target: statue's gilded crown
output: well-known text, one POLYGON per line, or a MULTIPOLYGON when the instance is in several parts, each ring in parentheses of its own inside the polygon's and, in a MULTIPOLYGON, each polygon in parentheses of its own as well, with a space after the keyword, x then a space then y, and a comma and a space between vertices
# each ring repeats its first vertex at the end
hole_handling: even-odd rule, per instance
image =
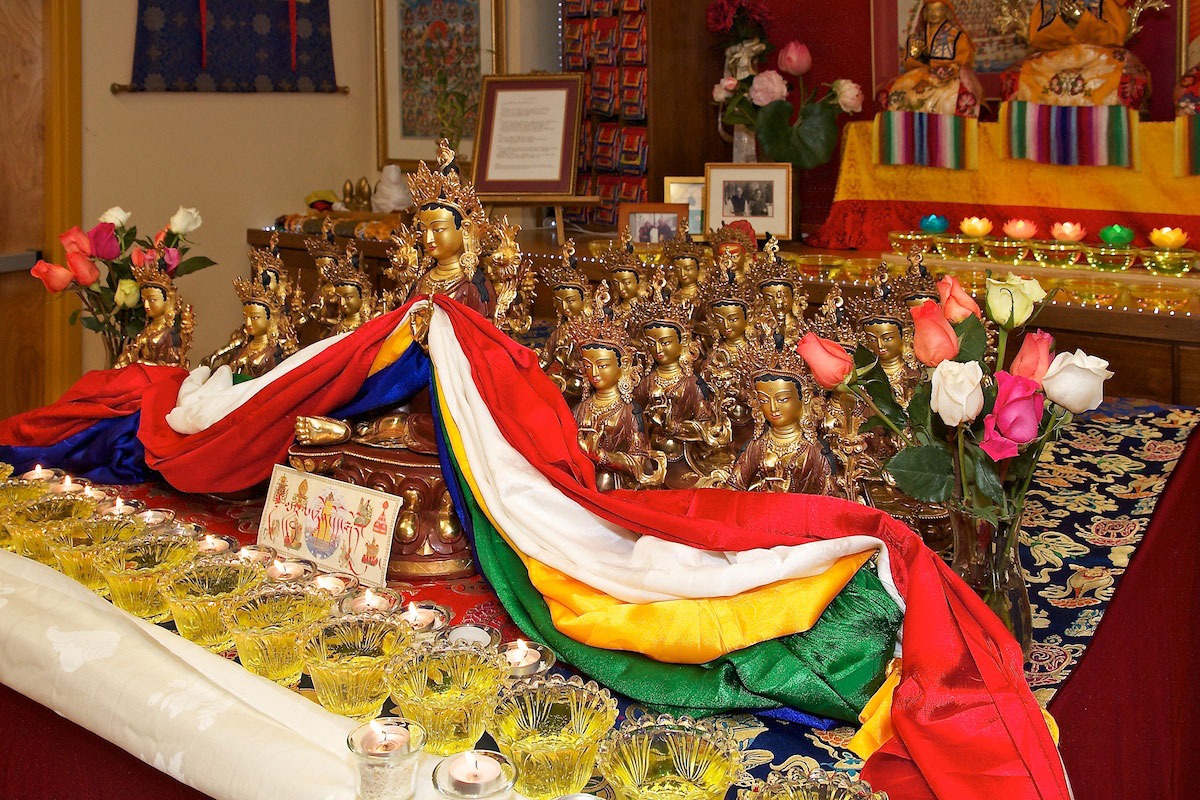
POLYGON ((371 291, 372 283, 369 275, 358 266, 357 249, 353 242, 348 242, 344 253, 338 255, 334 261, 325 264, 321 269, 321 275, 325 281, 334 285, 356 285, 364 295, 371 291))
POLYGON ((642 332, 646 327, 659 326, 673 327, 679 330, 681 339, 691 332, 692 307, 690 303, 664 299, 661 287, 663 281, 660 279, 653 282, 655 286, 648 295, 635 300, 632 306, 629 323, 631 330, 642 332))
POLYGON ((669 263, 675 259, 690 258, 698 262, 705 256, 705 249, 697 243, 693 242, 689 234, 686 218, 674 238, 664 243, 662 251, 664 260, 669 263))
POLYGON ((579 266, 575 254, 575 242, 571 238, 563 246, 559 260, 551 263, 543 272, 543 280, 553 290, 560 288, 573 288, 578 289, 584 298, 588 297, 590 285, 589 279, 579 266))
MULTIPOLYGON (((249 259, 251 266, 251 274, 256 277, 267 271, 273 272, 280 276, 286 273, 282 256, 275 249, 251 248, 249 252, 249 259)), ((276 241, 275 236, 272 241, 276 241)))
POLYGON ((447 206, 458 211, 463 218, 482 216, 482 209, 472 184, 463 180, 456 164, 455 155, 444 139, 439 144, 438 171, 431 170, 423 160, 419 163, 416 171, 405 177, 414 202, 420 208, 431 205, 447 206))
POLYGON ((757 248, 756 237, 751 226, 743 221, 736 221, 732 223, 724 224, 714 231, 710 229, 709 236, 709 241, 715 251, 721 244, 734 243, 742 245, 748 253, 753 253, 757 248))
POLYGON ((755 301, 755 293, 749 283, 736 281, 736 276, 732 275, 727 270, 718 269, 715 275, 701 285, 700 298, 701 308, 706 309, 721 305, 739 305, 748 310, 752 308, 755 301))
POLYGON ((851 298, 845 302, 844 320, 859 326, 870 320, 889 321, 906 330, 911 330, 912 318, 905 297, 907 291, 913 284, 898 286, 891 277, 885 264, 881 264, 872 279, 872 287, 869 293, 851 298))
POLYGON ((747 272, 749 282, 751 286, 760 288, 770 284, 786 284, 794 288, 799 286, 801 282, 800 276, 792 264, 782 259, 778 255, 779 244, 775 237, 771 236, 765 244, 762 252, 755 255, 753 260, 747 272))
POLYGON ((909 265, 904 275, 890 279, 893 290, 901 299, 911 304, 920 298, 927 298, 939 300, 936 278, 928 272, 923 262, 923 255, 919 252, 913 252, 908 257, 909 265))
POLYGON ((630 358, 633 350, 633 345, 625 325, 601 314, 596 314, 573 322, 568 327, 567 332, 576 349, 580 350, 591 345, 599 345, 611 348, 618 352, 624 360, 630 358))
POLYGON ((796 380, 811 393, 812 387, 812 378, 807 366, 795 350, 791 348, 776 349, 770 345, 757 344, 747 349, 743 356, 745 367, 744 371, 751 394, 753 393, 753 383, 765 375, 773 375, 796 380))
POLYGON ((605 271, 611 275, 616 272, 625 271, 634 272, 638 274, 640 278, 645 278, 646 268, 644 263, 633 250, 631 232, 627 227, 621 231, 617 247, 612 247, 603 251, 597 256, 597 260, 605 271))
POLYGON ((342 252, 331 237, 322 236, 315 238, 307 238, 304 242, 307 250, 311 257, 315 259, 324 258, 336 259, 342 252))
POLYGON ((234 289, 242 305, 253 304, 260 305, 267 309, 272 319, 278 318, 280 309, 277 297, 265 287, 260 280, 238 277, 233 280, 234 289))
POLYGON ((157 286, 167 292, 174 290, 173 280, 170 274, 162 268, 162 254, 157 250, 145 250, 142 266, 134 265, 132 269, 135 279, 140 286, 157 286))

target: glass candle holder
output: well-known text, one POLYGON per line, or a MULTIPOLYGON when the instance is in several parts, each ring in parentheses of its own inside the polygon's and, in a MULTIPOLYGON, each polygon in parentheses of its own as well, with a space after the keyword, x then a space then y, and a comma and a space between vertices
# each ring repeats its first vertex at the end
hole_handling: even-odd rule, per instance
POLYGON ((599 770, 613 788, 619 800, 661 800, 664 796, 684 800, 720 800, 743 772, 739 748, 724 724, 717 721, 695 721, 687 717, 657 716, 647 714, 635 719, 627 719, 620 729, 611 732, 601 745, 597 762, 599 770))
POLYGON ((95 509, 95 502, 76 494, 49 494, 10 510, 6 524, 15 546, 14 550, 19 554, 57 568, 57 562, 50 548, 50 528, 54 523, 91 516, 95 509))
MULTIPOLYGON (((208 532, 201 524, 194 522, 185 522, 177 519, 162 528, 166 531, 194 537, 201 537, 208 532)), ((233 541, 236 546, 237 541, 234 537, 221 537, 233 541)))
POLYGON ((6 462, 0 462, 0 482, 7 481, 12 475, 14 471, 14 466, 6 462))
POLYGON ((149 528, 170 525, 175 519, 175 511, 165 508, 151 508, 136 513, 134 516, 142 521, 148 529, 149 528))
POLYGON ((577 675, 565 680, 560 674, 536 678, 502 689, 486 726, 501 751, 512 760, 518 771, 515 791, 534 800, 547 800, 581 791, 592 775, 600 742, 612 727, 617 715, 617 704, 607 690, 592 682, 584 683, 577 675))
POLYGON ((1154 275, 1165 276, 1179 276, 1185 274, 1197 265, 1197 260, 1200 255, 1197 251, 1188 249, 1173 249, 1149 248, 1142 250, 1142 261, 1148 271, 1154 275))
MULTIPOLYGON (((196 537, 199 552, 205 555, 213 555, 231 552, 236 552, 240 545, 239 541, 235 537, 204 532, 196 537)), ((171 525, 170 529, 179 530, 179 525, 171 525)), ((191 531, 179 531, 188 535, 192 535, 191 531)))
POLYGON ((439 794, 452 800, 502 800, 511 796, 512 788, 517 776, 517 769, 508 758, 499 752, 484 750, 470 750, 445 759, 436 766, 433 772, 433 783, 439 794))
POLYGON ((145 503, 136 499, 127 499, 117 496, 109 503, 101 503, 96 509, 96 513, 101 515, 124 516, 133 516, 145 509, 145 503))
POLYGON ((425 727, 427 735, 426 750, 439 755, 458 753, 472 748, 483 734, 486 710, 495 698, 506 673, 503 658, 498 652, 472 643, 439 641, 421 643, 395 659, 388 667, 388 681, 393 701, 404 716, 418 721, 425 727))
POLYGON ((934 247, 938 255, 945 260, 960 261, 973 261, 978 255, 980 242, 979 238, 965 235, 943 235, 934 237, 934 247))
POLYGON ((828 270, 829 279, 842 282, 860 283, 865 282, 873 278, 882 266, 886 271, 886 264, 875 258, 852 258, 844 259, 841 265, 828 270))
POLYGON ((277 559, 277 553, 274 548, 266 545, 254 544, 240 546, 236 551, 236 555, 243 560, 259 564, 265 568, 277 559))
POLYGON ((18 477, 23 480, 48 481, 54 481, 59 480, 66 475, 65 471, 60 469, 44 467, 38 463, 33 469, 25 472, 18 477))
POLYGON ((296 582, 307 583, 317 572, 316 565, 309 561, 300 559, 285 559, 275 558, 266 568, 267 579, 274 582, 296 582))
POLYGON ((388 694, 387 665, 394 655, 404 650, 411 636, 411 629, 397 618, 376 612, 364 612, 315 623, 303 632, 304 665, 312 679, 318 702, 329 711, 363 721, 371 719, 378 715, 388 694))
POLYGON ((230 649, 235 640, 222 615, 222 610, 226 605, 239 603, 249 591, 265 580, 265 567, 230 554, 219 554, 200 557, 159 576, 158 585, 170 609, 178 631, 181 636, 213 652, 220 653, 230 649))
POLYGON ((1157 283, 1136 284, 1129 287, 1129 293, 1132 304, 1142 311, 1154 313, 1177 313, 1186 310, 1192 299, 1192 290, 1184 287, 1164 285, 1157 283))
POLYGON ((825 276, 832 270, 842 267, 845 260, 840 257, 827 254, 811 254, 790 255, 787 259, 790 263, 794 264, 798 273, 809 278, 820 278, 825 276))
POLYGON ((269 583, 258 586, 236 601, 230 603, 222 611, 224 622, 232 635, 242 666, 251 672, 291 689, 299 683, 303 669, 303 643, 300 639, 302 632, 315 622, 328 618, 335 608, 333 599, 310 585, 294 583, 269 583))
POLYGON ((350 614, 373 612, 387 614, 394 613, 403 607, 403 596, 397 591, 385 588, 366 587, 353 592, 344 597, 340 605, 340 610, 350 614))
POLYGON ((448 628, 443 632, 443 636, 447 641, 454 642, 460 641, 475 644, 489 648, 499 648, 502 640, 502 633, 496 628, 491 626, 476 624, 460 624, 448 628))
POLYGON ((108 597, 109 591, 107 583, 95 564, 96 556, 110 543, 131 539, 145 532, 145 523, 133 517, 92 517, 80 520, 70 520, 54 524, 50 530, 49 546, 57 561, 60 571, 100 595, 108 597))
POLYGON ((1034 260, 1042 266, 1058 268, 1066 268, 1076 264, 1083 252, 1085 246, 1077 242, 1055 241, 1036 241, 1031 244, 1034 260))
POLYGON ((49 493, 54 494, 84 494, 86 489, 91 486, 90 481, 82 478, 75 478, 67 473, 61 480, 48 482, 49 493))
POLYGON ((452 612, 445 606, 430 602, 411 602, 397 616, 411 626, 418 641, 428 640, 438 637, 442 631, 448 627, 452 617, 452 612))
POLYGON ((889 243, 894 253, 901 256, 907 256, 914 251, 923 254, 930 252, 933 247, 933 237, 929 232, 918 230, 913 231, 892 231, 888 233, 889 243))
POLYGON ((535 642, 527 642, 523 640, 506 644, 502 650, 510 679, 521 679, 544 674, 556 663, 556 655, 547 647, 535 642))
POLYGON ((1120 272, 1128 270, 1134 263, 1138 256, 1138 250, 1124 245, 1101 245, 1085 247, 1085 256, 1089 265, 1095 270, 1110 272, 1120 272))
POLYGON ((1066 295, 1082 305, 1115 306, 1120 302, 1124 287, 1122 283, 1113 280, 1095 279, 1077 279, 1064 281, 1060 285, 1066 295))
POLYGON ((96 501, 98 505, 107 505, 113 502, 117 498, 118 494, 117 490, 111 487, 103 486, 91 485, 84 488, 83 495, 88 498, 96 501))
POLYGON ((352 575, 337 573, 328 573, 314 576, 310 582, 312 586, 330 596, 335 602, 339 603, 358 589, 360 583, 358 578, 352 575))
POLYGON ((9 529, 7 520, 13 510, 46 494, 46 483, 42 481, 31 481, 19 479, 11 479, 0 483, 0 548, 11 551, 15 550, 16 546, 9 529))
POLYGON ((119 541, 106 547, 97 554, 94 563, 108 585, 111 600, 115 606, 149 622, 160 622, 171 618, 171 612, 158 588, 158 577, 195 557, 197 553, 197 542, 191 537, 162 532, 152 532, 127 541, 119 541))
POLYGON ((888 800, 888 795, 881 791, 873 791, 869 783, 854 779, 844 773, 813 769, 809 771, 799 767, 793 767, 783 771, 773 771, 763 780, 756 780, 751 788, 738 789, 737 800, 888 800))
POLYGON ((414 721, 396 717, 381 717, 363 724, 353 730, 347 738, 347 744, 357 763, 357 800, 408 800, 415 794, 418 762, 426 737, 423 727, 414 721))
POLYGON ((1030 244, 1027 240, 1013 239, 1014 238, 986 238, 981 241, 981 248, 986 258, 991 262, 1019 265, 1028 259, 1031 251, 1030 244))

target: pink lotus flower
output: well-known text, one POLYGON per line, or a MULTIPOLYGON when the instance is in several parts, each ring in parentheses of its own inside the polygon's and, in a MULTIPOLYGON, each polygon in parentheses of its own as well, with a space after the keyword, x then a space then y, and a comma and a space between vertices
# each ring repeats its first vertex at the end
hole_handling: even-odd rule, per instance
POLYGON ((950 323, 958 323, 972 315, 982 319, 982 312, 976 301, 964 290, 959 282, 955 277, 948 275, 938 281, 937 288, 945 317, 950 323))
POLYGON ((1037 225, 1031 220, 1026 220, 1010 219, 1004 225, 1002 230, 1007 237, 1018 240, 1029 240, 1036 236, 1038 229, 1037 225))
POLYGON ((779 69, 792 75, 799 76, 804 74, 812 67, 813 61, 811 53, 807 46, 797 41, 793 40, 783 47, 778 56, 777 62, 779 69))
POLYGON ((75 226, 70 229, 60 234, 58 238, 64 249, 68 253, 76 252, 91 255, 91 244, 87 234, 85 234, 79 226, 75 226))
POLYGON ((1053 336, 1039 329, 1032 333, 1026 333, 1020 349, 1010 365, 1009 371, 1012 375, 1025 378, 1040 386, 1051 362, 1051 350, 1053 346, 1053 336))
POLYGON ((71 284, 73 279, 72 273, 64 267, 40 259, 30 271, 31 275, 41 280, 48 291, 55 293, 61 292, 71 284))
POLYGON ((90 251, 93 256, 105 260, 110 260, 116 258, 120 251, 120 246, 115 233, 115 225, 112 223, 100 222, 87 233, 90 245, 90 251))
POLYGON ((1087 231, 1083 226, 1077 223, 1067 222, 1053 223, 1051 232, 1054 239, 1061 242, 1080 242, 1086 235, 1087 231))
POLYGON ((797 345, 797 352, 809 367, 815 380, 825 389, 832 389, 841 384, 854 369, 853 359, 839 343, 817 337, 813 332, 807 332, 797 345))
POLYGON ((1036 439, 1044 408, 1044 397, 1037 391, 1038 385, 1033 381, 1001 370, 996 372, 997 395, 993 411, 985 420, 985 435, 980 447, 995 461, 1016 456, 1020 445, 1026 444, 1036 439))
POLYGON ((954 358, 959 353, 959 343, 956 335, 946 318, 941 307, 931 300, 926 300, 922 306, 910 309, 914 322, 914 332, 913 351, 919 361, 928 366, 935 367, 945 360, 954 358))
POLYGON ((856 83, 848 79, 839 79, 832 82, 831 89, 836 95, 838 104, 843 112, 854 114, 860 113, 863 107, 864 97, 861 87, 856 83))
POLYGON ((773 102, 786 99, 788 92, 788 85, 778 71, 772 70, 767 70, 755 76, 748 94, 751 101, 754 105, 761 107, 768 105, 773 102))

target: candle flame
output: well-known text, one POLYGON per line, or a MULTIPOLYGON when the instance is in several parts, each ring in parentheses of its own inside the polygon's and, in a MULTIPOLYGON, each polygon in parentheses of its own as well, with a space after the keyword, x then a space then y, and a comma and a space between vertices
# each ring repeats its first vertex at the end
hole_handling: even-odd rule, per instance
POLYGON ((42 475, 43 469, 40 464, 36 464, 35 467, 34 474, 38 476, 42 475))
POLYGON ((471 772, 476 772, 479 767, 479 763, 478 758, 473 751, 467 751, 464 755, 464 760, 467 764, 468 768, 471 772))
POLYGON ((115 510, 119 512, 124 506, 122 499, 119 497, 117 497, 114 506, 115 510))
POLYGON ((71 475, 66 475, 63 480, 63 488, 69 488, 72 486, 71 475))
POLYGON ((410 602, 408 609, 406 613, 409 616, 416 617, 418 609, 415 602, 410 602))

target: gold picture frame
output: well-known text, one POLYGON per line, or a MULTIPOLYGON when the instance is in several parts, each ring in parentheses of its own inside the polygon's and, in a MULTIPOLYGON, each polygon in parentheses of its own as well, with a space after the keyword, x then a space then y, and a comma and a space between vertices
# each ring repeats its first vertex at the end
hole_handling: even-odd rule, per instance
MULTIPOLYGON (((436 152, 437 135, 405 135, 406 120, 401 116, 404 105, 400 102, 407 88, 409 99, 414 95, 432 98, 433 93, 417 86, 405 87, 403 83, 402 53, 405 46, 449 36, 466 29, 467 22, 457 28, 451 27, 454 21, 432 20, 413 14, 406 17, 404 12, 420 5, 414 0, 374 0, 376 72, 376 136, 378 169, 393 162, 406 171, 414 170, 419 160, 432 160, 436 152), (409 16, 411 24, 404 25, 409 16)), ((471 8, 477 28, 479 51, 479 81, 463 87, 478 100, 483 76, 506 73, 506 0, 445 0, 445 4, 460 8, 471 8)), ((460 129, 461 137, 456 148, 461 168, 467 172, 473 152, 476 105, 472 104, 460 129)), ((449 81, 458 78, 452 71, 443 76, 449 81)), ((465 12, 459 11, 460 21, 465 12)))
POLYGON ((738 219, 746 220, 753 226, 760 239, 770 234, 782 242, 792 238, 792 164, 788 162, 766 163, 753 162, 749 163, 706 163, 705 168, 705 210, 707 226, 714 229, 725 223, 738 219))

